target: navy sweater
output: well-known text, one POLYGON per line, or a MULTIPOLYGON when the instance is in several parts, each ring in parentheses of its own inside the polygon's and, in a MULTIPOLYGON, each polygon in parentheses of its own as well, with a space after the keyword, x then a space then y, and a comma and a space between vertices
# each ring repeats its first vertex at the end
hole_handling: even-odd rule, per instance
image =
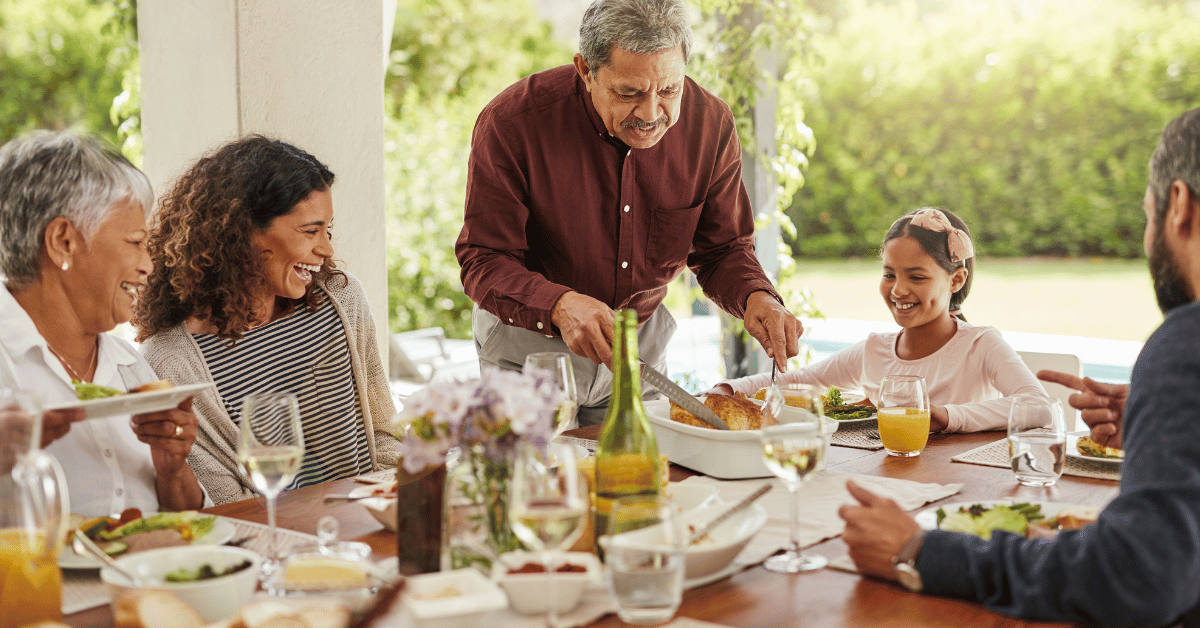
POLYGON ((965 534, 936 531, 927 535, 917 563, 927 592, 977 600, 992 610, 1023 618, 1079 622, 1100 626, 1158 626, 1180 621, 1186 626, 1200 626, 1200 350, 1200 302, 1174 309, 1146 343, 1134 367, 1124 418, 1124 447, 1126 452, 1119 495, 1101 513, 1098 522, 1082 530, 1063 532, 1055 540, 1028 540, 1010 533, 994 533, 991 542, 965 534))

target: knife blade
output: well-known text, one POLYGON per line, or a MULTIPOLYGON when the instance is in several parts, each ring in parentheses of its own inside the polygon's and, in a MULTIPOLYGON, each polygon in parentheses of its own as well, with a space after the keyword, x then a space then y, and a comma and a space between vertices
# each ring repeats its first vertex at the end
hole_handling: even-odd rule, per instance
POLYGON ((725 430, 730 429, 720 417, 697 398, 678 386, 664 374, 644 362, 640 362, 640 374, 643 381, 663 394, 686 410, 715 428, 725 430))

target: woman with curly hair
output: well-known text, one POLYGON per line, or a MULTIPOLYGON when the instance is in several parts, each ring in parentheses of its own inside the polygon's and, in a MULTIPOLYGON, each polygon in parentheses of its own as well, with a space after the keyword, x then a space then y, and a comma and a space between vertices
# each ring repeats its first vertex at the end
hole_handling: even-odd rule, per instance
POLYGON ((197 394, 194 407, 201 429, 188 461, 214 501, 219 504, 255 496, 254 488, 237 461, 236 448, 243 397, 251 393, 290 392, 298 398, 306 448, 303 466, 289 489, 395 466, 399 443, 387 430, 395 410, 376 343, 374 325, 362 286, 355 278, 334 267, 331 238, 333 211, 330 189, 335 175, 312 155, 284 142, 256 135, 237 140, 204 157, 184 173, 161 203, 147 245, 154 266, 134 312, 144 355, 159 374, 178 384, 213 382, 216 388, 197 394))

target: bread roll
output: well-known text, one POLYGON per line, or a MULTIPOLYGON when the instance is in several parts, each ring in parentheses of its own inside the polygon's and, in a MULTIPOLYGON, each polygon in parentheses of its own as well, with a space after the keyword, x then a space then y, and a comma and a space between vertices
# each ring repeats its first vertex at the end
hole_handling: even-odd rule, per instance
POLYGON ((154 390, 171 389, 173 386, 169 379, 162 379, 156 381, 147 383, 133 388, 129 392, 145 392, 154 390))
MULTIPOLYGON (((710 394, 705 397, 704 404, 711 409, 728 425, 731 430, 757 430, 761 428, 762 417, 759 407, 748 399, 741 393, 736 392, 731 396, 716 394, 710 394)), ((673 421, 702 428, 715 429, 711 426, 676 404, 672 401, 670 405, 670 417, 673 421)))
POLYGON ((207 623, 199 612, 167 591, 142 589, 126 591, 119 595, 113 610, 114 628, 200 628, 207 623))

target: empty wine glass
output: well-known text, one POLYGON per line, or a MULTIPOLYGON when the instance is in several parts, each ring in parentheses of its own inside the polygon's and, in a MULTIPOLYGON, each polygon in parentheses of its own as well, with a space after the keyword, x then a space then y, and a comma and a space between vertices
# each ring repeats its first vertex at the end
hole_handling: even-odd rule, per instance
POLYGON ((545 453, 530 444, 523 444, 517 452, 510 487, 509 521, 515 534, 529 549, 539 552, 550 585, 547 621, 547 625, 553 628, 557 625, 558 601, 555 580, 557 556, 581 537, 588 511, 585 483, 581 480, 572 448, 563 443, 551 443, 545 453))
POLYGON ((281 566, 276 545, 276 498, 292 482, 299 471, 304 457, 304 441, 296 397, 289 393, 267 393, 247 396, 244 400, 237 451, 239 460, 244 467, 252 483, 267 499, 269 531, 268 554, 262 564, 260 579, 266 589, 273 594, 279 591, 275 577, 281 566))
POLYGON ((798 491, 801 484, 819 468, 824 458, 826 444, 821 435, 822 402, 818 391, 814 388, 805 406, 796 406, 799 396, 794 396, 788 404, 811 416, 812 420, 774 425, 764 425, 760 432, 764 461, 767 467, 785 483, 790 495, 790 546, 784 553, 770 557, 763 564, 769 570, 784 573, 793 573, 822 569, 828 560, 820 556, 809 556, 801 553, 799 545, 799 504, 798 491))
POLYGON ((549 373, 550 380, 557 388, 563 392, 563 399, 555 413, 554 436, 556 437, 572 427, 578 407, 578 393, 569 354, 560 352, 540 352, 526 355, 523 372, 528 373, 532 367, 549 373))

